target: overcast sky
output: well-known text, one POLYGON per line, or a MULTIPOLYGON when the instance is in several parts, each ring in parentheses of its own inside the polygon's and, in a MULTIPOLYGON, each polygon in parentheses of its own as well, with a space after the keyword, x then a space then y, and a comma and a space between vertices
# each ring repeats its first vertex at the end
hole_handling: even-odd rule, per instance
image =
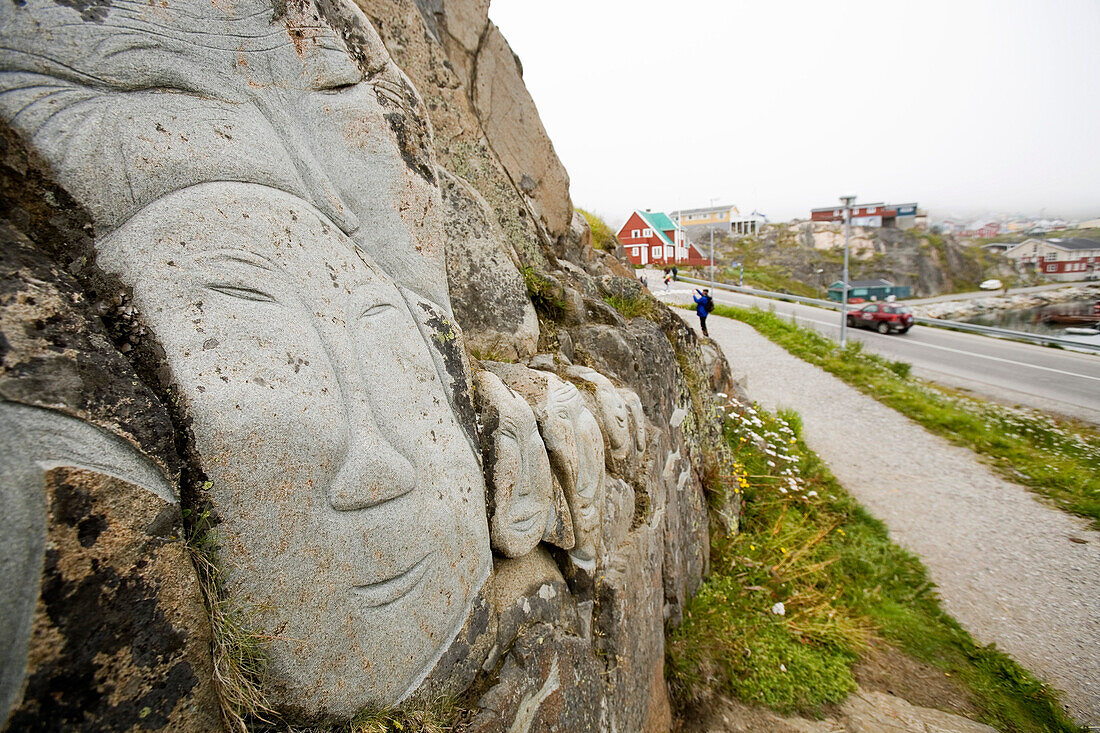
POLYGON ((766 213, 773 221, 807 216, 811 207, 831 205, 849 191, 865 202, 917 202, 933 216, 1014 213, 1079 218, 1100 217, 1100 0, 793 1, 771 0, 558 0, 550 4, 521 0, 492 0, 489 13, 522 61, 525 80, 556 149, 570 175, 573 202, 619 225, 635 207, 659 210, 709 205, 713 199, 766 213))

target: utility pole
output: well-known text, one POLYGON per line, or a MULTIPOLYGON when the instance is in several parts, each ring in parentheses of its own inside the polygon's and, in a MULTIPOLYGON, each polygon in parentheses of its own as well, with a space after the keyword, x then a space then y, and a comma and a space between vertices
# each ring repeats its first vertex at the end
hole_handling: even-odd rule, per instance
MULTIPOLYGON (((712 223, 710 227, 710 282, 712 289, 715 285, 714 276, 714 224, 712 223)), ((709 201, 712 208, 714 207, 714 202, 718 200, 717 198, 713 198, 709 201)), ((712 212, 712 216, 716 217, 716 213, 712 212)))
POLYGON ((849 284, 849 245, 851 214, 851 206, 857 196, 841 196, 840 199, 844 206, 845 234, 842 285, 841 318, 840 343, 842 347, 846 345, 847 315, 849 284))

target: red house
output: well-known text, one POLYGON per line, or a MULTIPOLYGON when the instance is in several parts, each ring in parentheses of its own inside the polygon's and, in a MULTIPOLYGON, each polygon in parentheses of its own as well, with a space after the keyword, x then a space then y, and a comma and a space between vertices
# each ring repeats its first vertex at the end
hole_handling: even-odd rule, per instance
POLYGON ((646 211, 634 211, 618 233, 618 237, 632 263, 636 265, 706 265, 710 262, 696 247, 688 241, 679 225, 665 214, 646 211))

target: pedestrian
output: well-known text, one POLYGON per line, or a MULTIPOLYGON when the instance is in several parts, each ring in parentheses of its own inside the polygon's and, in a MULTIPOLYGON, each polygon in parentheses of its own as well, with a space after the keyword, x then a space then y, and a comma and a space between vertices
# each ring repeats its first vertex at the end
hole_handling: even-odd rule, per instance
POLYGON ((666 292, 670 291, 671 275, 666 273, 663 280, 666 292))
POLYGON ((678 280, 678 269, 676 266, 672 266, 671 271, 673 280, 679 281, 678 280))
POLYGON ((648 289, 648 282, 647 278, 643 273, 640 277, 640 282, 643 287, 648 289))
POLYGON ((700 325, 702 333, 705 337, 709 337, 706 322, 707 317, 714 307, 713 300, 709 294, 709 289, 704 288, 703 290, 696 289, 693 298, 696 305, 696 311, 700 321, 700 325))

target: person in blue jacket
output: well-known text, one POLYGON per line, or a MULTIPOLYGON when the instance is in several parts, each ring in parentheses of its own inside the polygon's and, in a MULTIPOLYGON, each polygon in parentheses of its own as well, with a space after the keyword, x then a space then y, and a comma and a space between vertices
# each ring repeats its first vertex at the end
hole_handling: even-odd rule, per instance
POLYGON ((696 303, 696 311, 699 318, 702 333, 705 337, 709 337, 706 324, 706 319, 709 314, 709 306, 711 302, 711 297, 709 294, 709 289, 704 289, 700 290, 696 289, 695 292, 698 295, 693 295, 694 302, 696 303))

